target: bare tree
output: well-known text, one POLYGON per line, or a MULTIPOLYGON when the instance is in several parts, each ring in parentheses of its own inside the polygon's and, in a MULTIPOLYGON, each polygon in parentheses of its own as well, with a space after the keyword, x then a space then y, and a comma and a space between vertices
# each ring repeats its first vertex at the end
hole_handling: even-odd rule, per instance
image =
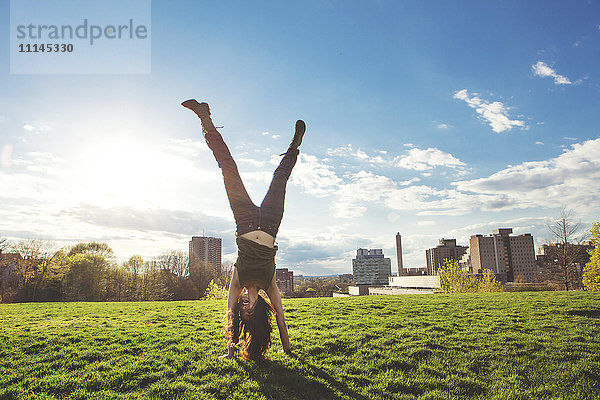
POLYGON ((37 290, 44 279, 51 261, 55 253, 55 246, 52 242, 35 239, 17 241, 11 248, 13 252, 18 253, 22 258, 18 260, 16 267, 16 271, 18 278, 18 288, 21 292, 22 300, 27 300, 36 301, 36 294, 37 290))
POLYGON ((0 253, 6 249, 10 247, 10 244, 7 238, 5 237, 0 236, 0 253))
POLYGON ((560 212, 560 216, 551 221, 547 226, 552 237, 549 243, 541 247, 545 255, 544 266, 548 274, 553 276, 568 290, 576 288, 581 286, 581 259, 587 254, 582 243, 586 237, 586 233, 582 232, 583 224, 575 218, 574 212, 563 207, 560 212))
POLYGON ((181 277, 187 276, 189 272, 188 265, 189 267, 189 258, 187 252, 173 250, 162 254, 157 259, 159 268, 163 271, 167 271, 176 276, 181 277))
POLYGON ((167 277, 171 274, 163 270, 159 269, 158 262, 156 261, 149 261, 144 263, 144 271, 141 277, 140 286, 140 299, 144 301, 173 300, 173 294, 168 285, 167 277))
POLYGON ((12 251, 20 254, 23 259, 28 259, 49 258, 54 252, 54 244, 48 241, 36 239, 31 239, 29 240, 22 240, 13 244, 14 245, 10 247, 12 251))
POLYGON ((140 282, 140 278, 144 273, 145 263, 141 255, 135 255, 131 256, 127 262, 123 264, 128 273, 128 281, 127 294, 130 299, 137 299, 139 296, 140 282))

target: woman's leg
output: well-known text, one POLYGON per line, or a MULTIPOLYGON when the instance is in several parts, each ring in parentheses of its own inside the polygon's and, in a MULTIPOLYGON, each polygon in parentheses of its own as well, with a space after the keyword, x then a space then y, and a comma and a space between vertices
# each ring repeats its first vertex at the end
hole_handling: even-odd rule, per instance
POLYGON ((301 143, 306 128, 303 121, 296 122, 296 131, 294 137, 290 146, 274 173, 270 186, 260 207, 260 226, 262 230, 274 237, 276 237, 283 216, 286 188, 292 170, 296 163, 299 152, 297 148, 301 143))
POLYGON ((198 115, 201 121, 207 144, 212 151, 219 166, 222 171, 226 191, 233 214, 236 222, 237 234, 240 235, 257 229, 258 225, 258 208, 251 200, 240 177, 236 164, 228 148, 219 132, 217 131, 212 122, 208 105, 204 103, 199 104, 196 100, 188 100, 181 105, 192 110, 198 115))

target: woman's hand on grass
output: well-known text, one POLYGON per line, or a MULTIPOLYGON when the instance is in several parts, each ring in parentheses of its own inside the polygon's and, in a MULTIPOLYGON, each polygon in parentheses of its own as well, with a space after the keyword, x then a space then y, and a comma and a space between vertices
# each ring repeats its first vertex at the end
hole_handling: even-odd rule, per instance
POLYGON ((228 347, 228 351, 227 353, 220 356, 219 355, 219 359, 230 359, 234 357, 235 351, 235 347, 228 347))

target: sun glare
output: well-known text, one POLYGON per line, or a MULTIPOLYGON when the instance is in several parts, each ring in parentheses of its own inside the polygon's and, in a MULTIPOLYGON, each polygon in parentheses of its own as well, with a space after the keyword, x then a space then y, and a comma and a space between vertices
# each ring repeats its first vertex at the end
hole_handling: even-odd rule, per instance
POLYGON ((88 147, 88 151, 84 152, 85 156, 81 162, 81 176, 86 197, 91 201, 104 206, 125 205, 146 205, 153 202, 154 194, 157 184, 156 179, 165 175, 165 167, 160 152, 151 146, 140 141, 129 139, 120 139, 108 142, 96 143, 88 147))

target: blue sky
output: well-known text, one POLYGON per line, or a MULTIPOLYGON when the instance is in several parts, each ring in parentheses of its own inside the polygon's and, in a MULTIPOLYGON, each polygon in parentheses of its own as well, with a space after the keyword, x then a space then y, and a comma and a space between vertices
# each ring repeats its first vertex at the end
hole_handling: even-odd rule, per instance
POLYGON ((0 234, 14 240, 33 238, 52 240, 59 246, 94 240, 108 241, 121 260, 138 253, 148 259, 170 249, 186 250, 189 236, 203 234, 223 237, 225 261, 235 261, 234 225, 217 165, 202 139, 198 119, 178 104, 191 96, 210 103, 215 120, 232 151, 253 200, 260 204, 280 154, 287 148, 296 118, 305 120, 308 128, 298 163, 288 187, 286 212, 279 234, 278 265, 305 274, 349 273, 357 247, 383 248, 394 264, 394 235, 398 230, 403 236, 405 266, 424 266, 426 250, 444 236, 466 245, 470 234, 488 234, 497 227, 512 227, 516 233, 532 233, 539 245, 549 238, 545 225, 566 204, 586 224, 597 221, 600 201, 600 134, 597 121, 600 105, 600 4, 593 2, 532 2, 352 1, 256 2, 152 1, 151 74, 9 74, 9 1, 1 3, 0 80, 0 234))

